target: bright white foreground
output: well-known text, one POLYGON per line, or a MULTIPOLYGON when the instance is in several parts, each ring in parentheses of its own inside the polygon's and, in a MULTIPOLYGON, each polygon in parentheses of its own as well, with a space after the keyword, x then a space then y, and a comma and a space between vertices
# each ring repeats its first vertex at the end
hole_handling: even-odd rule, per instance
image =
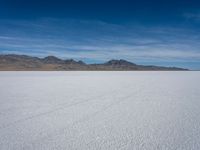
POLYGON ((0 72, 0 149, 3 150, 98 150, 116 150, 120 149, 139 150, 200 150, 200 72, 0 72))

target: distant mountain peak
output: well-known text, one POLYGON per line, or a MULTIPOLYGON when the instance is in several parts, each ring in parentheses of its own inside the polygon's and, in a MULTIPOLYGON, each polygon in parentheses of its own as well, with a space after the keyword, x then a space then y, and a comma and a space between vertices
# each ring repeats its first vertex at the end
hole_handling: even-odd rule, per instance
POLYGON ((105 65, 121 65, 119 66, 124 65, 137 65, 133 63, 122 59, 116 60, 117 59, 113 59, 105 63, 105 65))
POLYGON ((64 61, 66 65, 67 64, 71 64, 80 65, 84 65, 86 64, 82 61, 76 61, 73 59, 68 59, 64 61))
POLYGON ((138 65, 128 61, 121 59, 118 60, 114 59, 102 64, 86 64, 82 61, 77 61, 73 59, 62 60, 54 56, 48 56, 44 58, 39 58, 30 56, 22 55, 9 54, 7 55, 0 55, 0 70, 9 70, 13 71, 17 70, 26 71, 31 70, 29 71, 36 70, 46 70, 50 71, 69 70, 94 70, 92 71, 99 70, 119 71, 148 70, 187 70, 187 69, 172 67, 152 66, 150 66, 138 65))
POLYGON ((60 59, 54 56, 48 56, 44 58, 41 60, 45 63, 63 63, 63 60, 60 59))
POLYGON ((42 59, 53 59, 60 60, 60 59, 54 56, 50 56, 52 55, 48 56, 42 59))
POLYGON ((76 63, 83 65, 86 65, 86 63, 80 60, 76 63))

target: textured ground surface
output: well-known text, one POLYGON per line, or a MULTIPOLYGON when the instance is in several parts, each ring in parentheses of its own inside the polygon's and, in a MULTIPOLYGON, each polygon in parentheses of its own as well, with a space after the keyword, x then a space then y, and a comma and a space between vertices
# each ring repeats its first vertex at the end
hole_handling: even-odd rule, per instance
POLYGON ((196 150, 200 149, 200 72, 0 72, 0 150, 75 150, 114 150, 118 149, 143 150, 196 150))

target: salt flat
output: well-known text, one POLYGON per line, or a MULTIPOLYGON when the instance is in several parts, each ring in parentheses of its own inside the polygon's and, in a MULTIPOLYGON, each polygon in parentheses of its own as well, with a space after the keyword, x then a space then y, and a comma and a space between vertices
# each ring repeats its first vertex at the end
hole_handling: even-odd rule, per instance
POLYGON ((200 72, 194 72, 190 71, 182 72, 147 72, 144 71, 140 72, 0 72, 0 150, 75 150, 122 150, 196 150, 200 149, 200 72))

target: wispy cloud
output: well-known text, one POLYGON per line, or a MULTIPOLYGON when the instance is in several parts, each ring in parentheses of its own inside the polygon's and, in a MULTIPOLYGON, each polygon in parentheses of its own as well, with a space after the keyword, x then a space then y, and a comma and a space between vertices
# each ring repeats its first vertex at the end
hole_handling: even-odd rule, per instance
POLYGON ((200 62, 200 42, 199 44, 200 36, 199 31, 192 29, 169 27, 164 27, 160 26, 156 27, 151 27, 135 25, 124 25, 110 24, 102 21, 58 19, 48 18, 45 18, 33 21, 22 21, 0 20, 0 53, 9 53, 28 54, 42 57, 48 55, 55 55, 64 58, 70 58, 99 61, 104 61, 110 59, 116 59, 120 58, 138 62, 163 62, 181 61, 184 62, 191 61, 200 62))
POLYGON ((200 21, 200 12, 195 12, 197 13, 184 13, 183 16, 184 17, 187 19, 193 20, 200 21))

